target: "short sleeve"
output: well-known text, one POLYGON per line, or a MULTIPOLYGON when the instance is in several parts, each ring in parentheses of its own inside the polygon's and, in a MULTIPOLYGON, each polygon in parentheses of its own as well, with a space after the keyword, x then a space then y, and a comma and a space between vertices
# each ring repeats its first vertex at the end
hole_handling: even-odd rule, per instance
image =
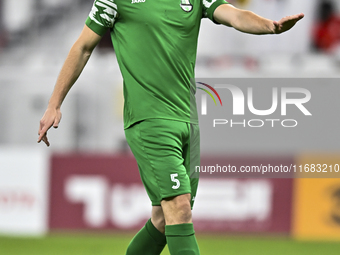
POLYGON ((202 0, 203 6, 203 17, 207 17, 208 18, 214 22, 213 14, 216 8, 221 5, 224 4, 230 4, 227 1, 223 0, 202 0))
POLYGON ((116 19, 118 15, 117 9, 117 5, 115 4, 114 0, 95 0, 91 11, 85 23, 89 28, 99 35, 103 35, 109 28, 113 28, 116 19))

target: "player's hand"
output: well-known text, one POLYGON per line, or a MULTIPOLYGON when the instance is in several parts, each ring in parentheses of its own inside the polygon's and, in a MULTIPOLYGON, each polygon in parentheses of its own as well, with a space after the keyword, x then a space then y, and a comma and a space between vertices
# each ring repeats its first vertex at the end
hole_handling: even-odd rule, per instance
POLYGON ((275 21, 273 22, 274 26, 274 34, 279 34, 285 32, 289 30, 300 20, 305 16, 303 15, 305 14, 301 13, 300 14, 289 16, 283 18, 279 21, 275 21))
POLYGON ((47 132, 52 126, 57 129, 61 119, 61 114, 60 109, 54 109, 48 108, 40 121, 40 124, 38 133, 39 137, 37 142, 39 143, 42 141, 48 146, 50 146, 50 144, 47 137, 47 132))

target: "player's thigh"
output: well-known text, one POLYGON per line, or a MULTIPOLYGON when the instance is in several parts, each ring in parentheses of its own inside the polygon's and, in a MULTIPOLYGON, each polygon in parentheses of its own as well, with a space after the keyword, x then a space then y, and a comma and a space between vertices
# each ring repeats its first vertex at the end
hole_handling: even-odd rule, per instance
POLYGON ((191 187, 190 178, 184 165, 183 152, 183 138, 190 135, 187 124, 183 122, 161 119, 147 119, 125 130, 127 140, 133 153, 136 158, 139 167, 141 178, 153 205, 159 205, 162 199, 188 193, 191 193, 191 187))

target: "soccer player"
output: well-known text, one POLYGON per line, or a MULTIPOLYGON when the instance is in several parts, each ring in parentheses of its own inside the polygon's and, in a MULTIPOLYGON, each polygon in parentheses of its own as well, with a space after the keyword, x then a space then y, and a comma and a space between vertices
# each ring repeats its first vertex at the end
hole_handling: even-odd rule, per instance
POLYGON ((197 111, 194 98, 196 87, 191 81, 194 76, 197 42, 201 18, 207 17, 215 23, 233 27, 242 32, 254 34, 279 34, 292 28, 296 22, 303 18, 303 14, 286 17, 277 22, 263 18, 249 11, 237 9, 223 0, 95 0, 94 4, 82 32, 70 51, 60 73, 46 111, 40 122, 38 142, 43 141, 48 147, 47 131, 52 127, 57 128, 61 119, 60 107, 65 97, 85 66, 93 50, 103 35, 109 28, 124 82, 124 126, 126 138, 137 161, 141 178, 152 203, 151 218, 132 240, 127 249, 127 255, 159 255, 167 243, 171 255, 198 255, 199 250, 194 233, 191 210, 194 202, 199 178, 192 175, 191 166, 200 165, 199 156, 199 133, 197 111))

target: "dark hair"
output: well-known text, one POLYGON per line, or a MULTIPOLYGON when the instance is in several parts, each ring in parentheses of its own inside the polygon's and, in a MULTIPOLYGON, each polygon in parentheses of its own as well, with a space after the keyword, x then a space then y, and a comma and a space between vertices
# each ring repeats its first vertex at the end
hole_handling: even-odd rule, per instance
POLYGON ((331 17, 334 14, 335 10, 333 1, 325 0, 326 1, 321 1, 318 8, 319 12, 318 16, 319 20, 324 21, 325 21, 331 17))

